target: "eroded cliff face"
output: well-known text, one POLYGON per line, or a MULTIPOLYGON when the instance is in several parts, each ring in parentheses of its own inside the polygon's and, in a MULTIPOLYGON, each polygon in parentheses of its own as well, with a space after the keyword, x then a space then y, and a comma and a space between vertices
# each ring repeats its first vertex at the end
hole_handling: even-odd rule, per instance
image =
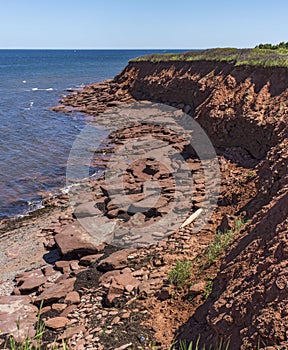
POLYGON ((288 106, 286 106, 287 98, 288 77, 287 70, 281 68, 275 69, 248 67, 236 67, 229 63, 199 62, 185 63, 181 62, 169 63, 136 62, 130 64, 122 73, 115 78, 115 82, 119 84, 121 90, 127 90, 135 100, 146 99, 170 104, 176 107, 181 107, 195 118, 207 132, 215 147, 241 147, 245 149, 256 159, 261 159, 271 147, 279 138, 279 131, 277 127, 287 111, 288 106))
POLYGON ((218 152, 235 162, 253 168, 257 173, 257 194, 248 204, 246 209, 251 222, 237 237, 223 263, 219 274, 214 283, 214 293, 181 330, 179 337, 195 341, 201 333, 203 342, 207 339, 217 345, 221 339, 230 339, 230 349, 244 349, 257 348, 258 340, 261 346, 275 345, 288 346, 288 300, 287 296, 288 288, 288 166, 288 70, 284 68, 238 67, 228 63, 202 62, 165 62, 161 63, 143 62, 135 62, 128 65, 114 80, 92 85, 77 93, 63 99, 62 103, 91 114, 96 114, 108 108, 137 100, 149 100, 165 103, 182 109, 196 119, 206 131, 218 152))

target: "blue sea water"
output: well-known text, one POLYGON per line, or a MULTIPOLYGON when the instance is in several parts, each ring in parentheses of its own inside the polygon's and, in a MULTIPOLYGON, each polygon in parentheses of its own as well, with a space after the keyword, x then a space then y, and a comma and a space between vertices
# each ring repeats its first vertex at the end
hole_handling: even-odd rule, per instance
POLYGON ((86 84, 112 78, 122 70, 131 58, 150 53, 170 51, 172 50, 0 50, 0 219, 22 214, 32 209, 37 202, 41 200, 42 194, 57 193, 65 184, 66 162, 73 142, 84 126, 87 120, 85 116, 76 113, 71 115, 54 112, 48 109, 58 104, 62 95, 67 94, 67 89, 80 87, 86 84))

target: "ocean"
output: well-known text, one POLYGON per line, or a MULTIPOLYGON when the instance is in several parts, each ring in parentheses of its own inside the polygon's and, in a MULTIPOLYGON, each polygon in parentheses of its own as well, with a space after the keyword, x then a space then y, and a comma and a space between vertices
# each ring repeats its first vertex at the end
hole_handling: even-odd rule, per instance
POLYGON ((0 50, 0 219, 25 214, 41 206, 41 198, 50 194, 57 194, 65 185, 66 164, 73 141, 85 126, 88 118, 80 113, 66 114, 52 111, 48 109, 57 106, 62 95, 68 94, 67 90, 81 87, 87 84, 112 78, 122 70, 131 58, 151 53, 178 52, 182 50, 0 50))

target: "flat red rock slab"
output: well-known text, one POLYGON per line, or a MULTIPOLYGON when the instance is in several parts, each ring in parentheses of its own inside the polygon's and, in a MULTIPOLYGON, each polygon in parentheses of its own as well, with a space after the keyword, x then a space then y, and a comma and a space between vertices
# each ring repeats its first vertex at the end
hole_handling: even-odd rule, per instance
POLYGON ((1 334, 10 334, 14 336, 15 340, 19 342, 23 342, 27 336, 32 337, 35 335, 34 325, 37 321, 38 308, 31 304, 31 300, 29 296, 12 296, 0 296, 0 324, 1 334))
POLYGON ((66 296, 69 292, 73 291, 74 284, 76 280, 76 278, 69 278, 64 280, 63 280, 58 283, 56 283, 49 287, 44 289, 44 291, 37 297, 35 301, 38 302, 42 301, 47 302, 55 301, 66 296))
POLYGON ((31 291, 39 287, 44 284, 47 280, 48 278, 44 276, 44 275, 41 269, 37 269, 19 274, 16 278, 20 292, 26 292, 31 291))
POLYGON ((63 328, 68 324, 69 320, 65 317, 55 317, 50 319, 49 319, 45 321, 44 322, 47 327, 53 329, 58 329, 63 328))

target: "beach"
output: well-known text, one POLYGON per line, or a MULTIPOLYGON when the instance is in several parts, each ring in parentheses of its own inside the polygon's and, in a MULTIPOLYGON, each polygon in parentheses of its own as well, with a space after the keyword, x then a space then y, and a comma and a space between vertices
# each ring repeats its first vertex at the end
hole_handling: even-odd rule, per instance
MULTIPOLYGON (((37 309, 43 299, 42 317, 47 326, 47 344, 53 339, 69 339, 70 344, 78 349, 125 349, 134 346, 148 348, 150 343, 162 349, 168 348, 172 341, 181 339, 196 342, 201 333, 201 344, 218 346, 220 339, 229 340, 234 348, 245 349, 256 344, 260 334, 263 344, 274 346, 285 342, 284 318, 273 318, 276 312, 285 312, 286 265, 287 177, 287 112, 286 101, 288 92, 287 67, 272 67, 238 66, 230 62, 206 61, 161 61, 157 63, 145 58, 141 61, 132 61, 114 79, 91 84, 62 98, 59 105, 52 110, 64 113, 85 113, 93 117, 94 124, 112 128, 102 153, 96 153, 92 165, 106 167, 111 176, 88 177, 73 191, 46 200, 45 207, 25 218, 1 222, 2 263, 7 268, 2 273, 2 305, 14 305, 15 309, 11 324, 19 314, 16 299, 30 296, 23 304, 30 311, 21 336, 36 322, 37 309), (194 128, 194 120, 205 132, 215 152, 203 152, 198 142, 193 143, 185 132, 194 128), (193 221, 182 227, 184 221, 196 212, 193 221), (189 269, 189 276, 178 274, 189 269)), ((99 149, 86 137, 92 133, 84 129, 82 135, 92 150, 99 149)), ((70 156, 67 167, 75 170, 76 159, 70 156)), ((84 163, 77 171, 87 173, 85 152, 84 163)))

